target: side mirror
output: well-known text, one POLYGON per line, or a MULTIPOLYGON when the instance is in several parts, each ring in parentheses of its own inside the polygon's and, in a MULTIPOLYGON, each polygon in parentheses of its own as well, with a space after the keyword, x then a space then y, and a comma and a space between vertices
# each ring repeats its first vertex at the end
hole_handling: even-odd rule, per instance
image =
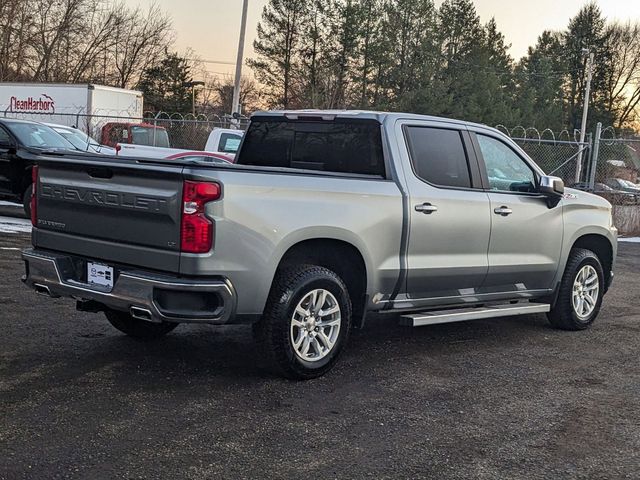
POLYGON ((558 177, 542 175, 540 181, 538 191, 547 197, 549 206, 550 208, 557 205, 564 194, 565 185, 562 179, 558 177))

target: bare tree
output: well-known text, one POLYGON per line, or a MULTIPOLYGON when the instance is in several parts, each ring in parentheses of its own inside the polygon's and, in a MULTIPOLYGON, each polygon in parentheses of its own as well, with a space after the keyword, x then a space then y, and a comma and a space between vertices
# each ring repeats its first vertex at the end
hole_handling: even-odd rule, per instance
POLYGON ((173 40, 172 25, 170 18, 155 4, 151 5, 145 13, 139 7, 133 10, 127 10, 124 4, 119 4, 115 9, 122 12, 122 18, 117 22, 113 35, 114 44, 112 54, 110 59, 114 67, 116 75, 115 84, 123 88, 135 83, 135 79, 148 67, 156 62, 161 58, 163 53, 171 44, 173 40))
POLYGON ((32 8, 34 3, 30 0, 1 0, 0 5, 0 81, 20 80, 22 78, 28 53, 33 23, 32 8))
MULTIPOLYGON (((234 79, 230 74, 220 79, 215 80, 209 89, 215 93, 215 98, 211 105, 217 114, 230 114, 232 110, 232 103, 234 88, 234 79)), ((240 102, 241 112, 245 115, 254 111, 258 108, 259 100, 259 92, 257 83, 251 78, 242 76, 240 84, 240 102)))
POLYGON ((93 81, 123 87, 134 85, 142 71, 157 60, 171 43, 173 36, 170 18, 154 4, 146 11, 139 8, 131 9, 122 2, 116 3, 106 0, 0 0, 0 80, 25 80, 49 82, 74 82, 93 81))
POLYGON ((640 104, 640 24, 625 24, 615 23, 608 26, 606 37, 606 49, 607 55, 604 60, 605 80, 605 109, 615 114, 616 128, 623 128, 635 120, 637 109, 640 104))
POLYGON ((70 45, 79 25, 75 19, 83 16, 85 0, 65 0, 54 2, 47 0, 34 0, 34 30, 32 36, 32 48, 34 53, 30 67, 33 79, 39 81, 65 80, 62 69, 65 62, 63 47, 70 45))

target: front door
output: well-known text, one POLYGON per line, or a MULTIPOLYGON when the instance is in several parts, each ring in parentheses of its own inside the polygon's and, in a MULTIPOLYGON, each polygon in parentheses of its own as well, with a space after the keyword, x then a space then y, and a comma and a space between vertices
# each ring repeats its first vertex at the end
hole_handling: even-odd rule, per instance
POLYGON ((407 255, 407 298, 412 305, 454 303, 464 296, 473 297, 484 280, 488 270, 487 253, 491 222, 488 196, 480 187, 479 170, 475 161, 468 153, 472 148, 468 131, 459 125, 442 122, 406 123, 399 134, 399 138, 404 138, 406 145, 401 150, 410 203, 409 233, 407 255))
POLYGON ((488 194, 491 205, 491 238, 488 251, 489 269, 482 291, 501 292, 517 291, 521 292, 545 290, 552 288, 561 252, 563 233, 562 203, 550 208, 545 197, 536 193, 539 175, 529 160, 506 141, 489 131, 482 133, 478 131, 475 135, 481 171, 488 185, 488 194))

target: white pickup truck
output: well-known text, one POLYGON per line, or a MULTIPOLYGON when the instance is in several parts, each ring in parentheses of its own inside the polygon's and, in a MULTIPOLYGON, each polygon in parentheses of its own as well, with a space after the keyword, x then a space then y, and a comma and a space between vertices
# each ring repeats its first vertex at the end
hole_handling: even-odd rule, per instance
MULTIPOLYGON (((211 131, 206 143, 204 151, 214 153, 222 153, 231 155, 235 155, 240 145, 244 132, 240 130, 216 128, 211 131)), ((167 158, 175 155, 193 152, 193 150, 149 146, 143 145, 119 143, 116 147, 119 155, 128 157, 139 158, 167 158)))

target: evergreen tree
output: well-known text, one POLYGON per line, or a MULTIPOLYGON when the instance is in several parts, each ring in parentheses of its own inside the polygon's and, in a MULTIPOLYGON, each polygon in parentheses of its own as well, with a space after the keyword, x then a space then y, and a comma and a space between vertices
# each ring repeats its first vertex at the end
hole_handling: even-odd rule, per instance
POLYGON ((610 124, 611 120, 605 112, 602 93, 605 87, 605 71, 600 67, 606 56, 605 20, 597 3, 591 2, 583 7, 570 21, 567 30, 564 35, 564 55, 567 66, 568 78, 567 89, 565 93, 567 105, 567 123, 570 129, 579 129, 581 125, 582 109, 585 89, 587 62, 588 55, 584 54, 582 49, 588 49, 593 52, 598 61, 594 70, 591 88, 592 92, 590 111, 590 125, 595 125, 596 121, 604 120, 606 124, 610 124))
POLYGON ((509 47, 505 42, 504 37, 498 30, 494 19, 483 26, 471 0, 445 0, 439 10, 439 39, 444 58, 441 76, 449 94, 450 102, 443 114, 456 118, 462 118, 492 124, 510 122, 513 117, 511 95, 510 91, 513 84, 512 67, 512 60, 507 51, 509 47))
POLYGON ((253 69, 259 81, 265 86, 266 100, 271 107, 291 108, 305 106, 297 104, 292 96, 293 91, 292 87, 295 81, 294 75, 298 66, 299 51, 303 29, 303 21, 310 6, 310 0, 270 0, 263 10, 262 19, 257 28, 257 37, 254 43, 254 49, 257 55, 257 59, 250 59, 248 63, 253 69))
POLYGON ((380 50, 383 55, 384 74, 381 80, 387 97, 380 102, 385 109, 406 110, 423 113, 439 113, 443 97, 438 95, 434 83, 440 81, 437 77, 441 60, 437 45, 436 32, 437 13, 432 0, 400 0, 386 4, 382 30, 384 37, 380 50))
POLYGON ((517 84, 514 106, 518 111, 519 119, 510 125, 520 124, 535 127, 541 130, 548 128, 556 132, 560 131, 565 128, 564 99, 564 85, 567 74, 567 69, 563 54, 564 49, 561 35, 550 31, 544 31, 534 47, 529 47, 527 56, 522 59, 516 69, 515 73, 517 84))
POLYGON ((326 3, 322 0, 311 0, 307 12, 303 17, 301 29, 302 33, 299 48, 300 61, 295 74, 294 88, 301 104, 310 108, 327 108, 325 89, 324 57, 326 52, 328 39, 328 28, 326 20, 326 3))
POLYGON ((145 100, 145 109, 154 111, 177 112, 186 113, 192 110, 192 95, 191 88, 185 84, 191 80, 189 61, 176 53, 166 52, 164 58, 155 66, 148 68, 142 73, 141 78, 136 88, 143 92, 145 100))
POLYGON ((375 66, 382 53, 380 49, 378 40, 381 35, 382 0, 360 0, 357 4, 356 14, 357 18, 356 26, 359 28, 357 38, 356 52, 354 62, 354 68, 352 74, 352 81, 354 85, 354 97, 353 104, 361 108, 369 108, 373 103, 373 93, 372 88, 375 84, 375 66))

